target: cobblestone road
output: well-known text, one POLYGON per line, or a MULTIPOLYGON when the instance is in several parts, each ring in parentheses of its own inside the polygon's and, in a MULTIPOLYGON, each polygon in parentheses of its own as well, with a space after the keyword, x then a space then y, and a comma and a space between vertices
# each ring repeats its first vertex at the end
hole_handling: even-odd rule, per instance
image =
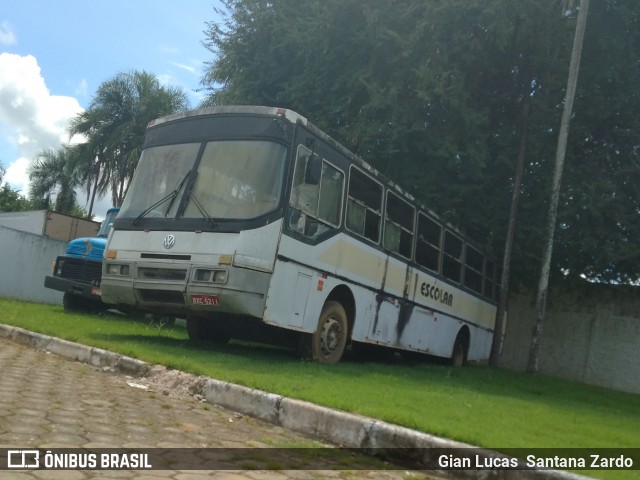
MULTIPOLYGON (((35 350, 4 340, 0 340, 0 448, 57 448, 66 447, 99 448, 218 448, 299 447, 311 445, 311 440, 276 426, 186 397, 173 397, 131 386, 136 381, 121 374, 106 373, 94 367, 35 350)), ((417 479, 428 478, 421 472, 366 470, 333 470, 329 464, 326 470, 294 470, 206 471, 194 470, 172 471, 157 470, 137 471, 0 471, 0 480, 53 479, 79 480, 92 478, 111 479, 135 478, 141 480, 169 479, 182 480, 198 480, 202 478, 268 480, 331 478, 340 479, 372 478, 381 479, 417 479)), ((353 461, 367 465, 367 459, 353 461)))

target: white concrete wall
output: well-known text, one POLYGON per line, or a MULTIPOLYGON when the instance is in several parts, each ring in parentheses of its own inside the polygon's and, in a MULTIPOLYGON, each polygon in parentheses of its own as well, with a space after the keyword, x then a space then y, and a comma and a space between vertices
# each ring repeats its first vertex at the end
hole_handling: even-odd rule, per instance
POLYGON ((7 227, 36 234, 42 234, 44 230, 46 219, 46 210, 39 210, 37 211, 32 211, 10 212, 0 213, 0 226, 7 227))
MULTIPOLYGON (((540 356, 540 371, 547 374, 594 385, 640 394, 640 294, 640 287, 620 287, 591 285, 582 287, 578 294, 574 291, 559 293, 552 288, 544 322, 540 356)), ((534 321, 534 306, 533 297, 524 295, 511 298, 505 341, 500 362, 502 366, 521 371, 526 370, 534 321)))
POLYGON ((66 242, 52 239, 35 234, 0 226, 0 297, 6 297, 51 304, 62 304, 62 293, 44 287, 45 276, 51 274, 53 263, 58 255, 63 255, 66 248, 66 242))

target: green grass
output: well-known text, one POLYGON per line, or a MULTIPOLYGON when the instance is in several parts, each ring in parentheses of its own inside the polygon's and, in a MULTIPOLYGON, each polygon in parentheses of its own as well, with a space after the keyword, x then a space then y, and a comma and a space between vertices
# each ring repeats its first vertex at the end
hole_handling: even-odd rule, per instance
MULTIPOLYGON (((129 355, 147 361, 368 416, 433 434, 494 449, 521 448, 640 448, 640 396, 565 381, 541 375, 531 375, 484 367, 454 368, 427 362, 406 362, 392 356, 385 361, 365 362, 348 357, 338 365, 328 366, 297 359, 291 351, 264 345, 235 342, 222 346, 192 344, 182 327, 159 327, 112 316, 70 314, 57 307, 0 299, 0 322, 129 355)), ((602 471, 588 473, 603 478, 640 478, 639 471, 602 471)))

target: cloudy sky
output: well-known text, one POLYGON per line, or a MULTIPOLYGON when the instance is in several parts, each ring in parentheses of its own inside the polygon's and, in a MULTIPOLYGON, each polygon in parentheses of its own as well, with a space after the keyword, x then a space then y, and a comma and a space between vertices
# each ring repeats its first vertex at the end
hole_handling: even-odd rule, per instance
MULTIPOLYGON (((26 195, 28 191, 27 167, 39 151, 51 148, 55 149, 69 140, 65 130, 69 120, 88 106, 100 83, 123 71, 145 70, 156 75, 162 83, 179 86, 189 93, 191 107, 197 106, 201 97, 197 91, 206 61, 212 60, 212 54, 203 47, 205 23, 216 19, 214 7, 219 6, 218 0, 113 0, 105 1, 67 0, 22 0, 4 2, 0 14, 0 163, 7 170, 3 180, 26 195)), ((108 206, 108 198, 101 202, 96 214, 101 217, 108 206)), ((79 195, 79 203, 84 204, 84 195, 79 195)))

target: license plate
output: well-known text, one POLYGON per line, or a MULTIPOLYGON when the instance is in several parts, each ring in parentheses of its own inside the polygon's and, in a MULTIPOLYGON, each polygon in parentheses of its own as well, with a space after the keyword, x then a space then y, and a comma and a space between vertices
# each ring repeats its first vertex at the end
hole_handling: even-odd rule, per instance
POLYGON ((216 295, 195 294, 191 294, 191 300, 192 304, 198 305, 215 306, 219 305, 219 299, 216 295))
POLYGON ((98 287, 91 287, 91 294, 97 296, 101 296, 101 289, 98 287))

